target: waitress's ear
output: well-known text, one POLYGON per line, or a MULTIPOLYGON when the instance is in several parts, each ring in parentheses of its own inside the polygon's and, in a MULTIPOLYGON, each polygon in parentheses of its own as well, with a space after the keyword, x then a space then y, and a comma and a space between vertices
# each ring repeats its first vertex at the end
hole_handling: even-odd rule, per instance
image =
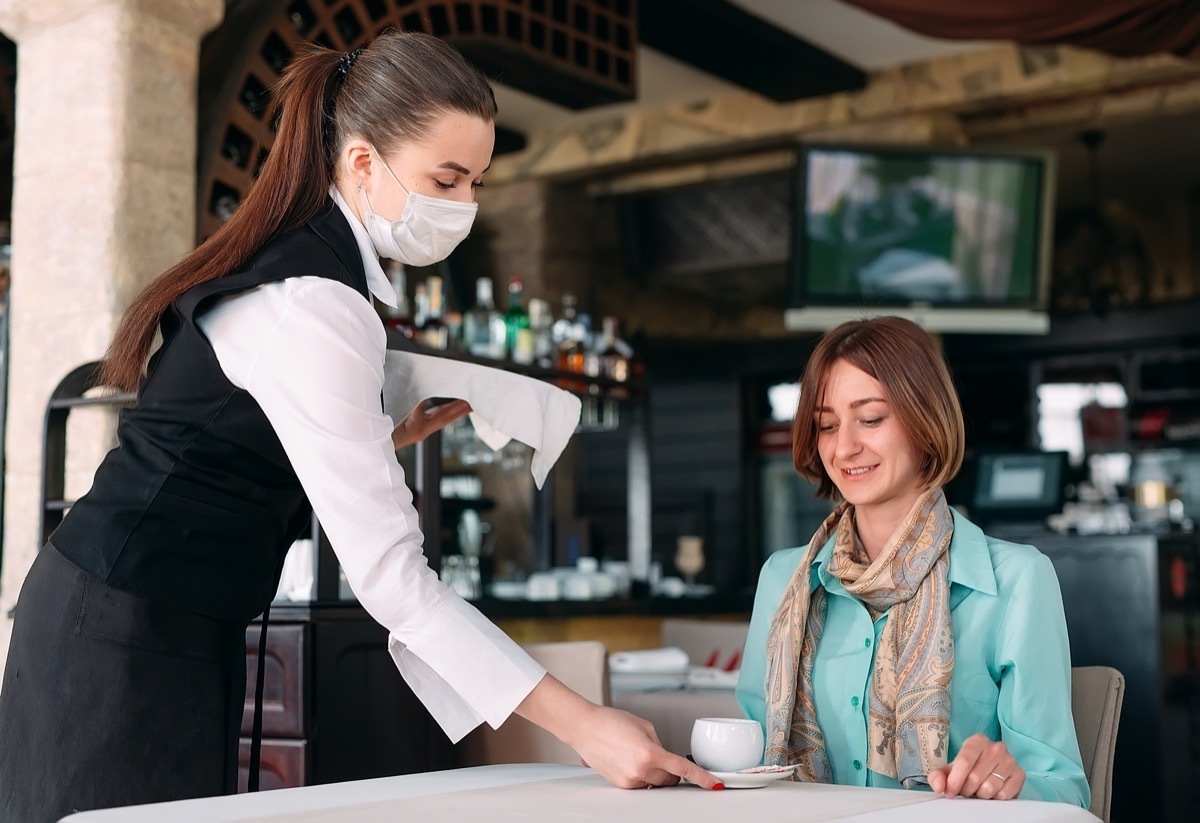
POLYGON ((361 138, 352 138, 347 140, 339 155, 337 165, 337 176, 346 180, 352 187, 356 187, 360 181, 370 181, 374 167, 374 154, 369 143, 361 138))

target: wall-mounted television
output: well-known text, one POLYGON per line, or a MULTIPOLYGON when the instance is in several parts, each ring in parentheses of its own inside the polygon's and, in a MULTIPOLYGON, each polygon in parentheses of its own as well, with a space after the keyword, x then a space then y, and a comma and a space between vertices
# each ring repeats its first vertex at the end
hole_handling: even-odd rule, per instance
POLYGON ((784 322, 793 330, 824 331, 847 319, 884 314, 907 315, 932 331, 988 333, 1045 333, 1049 326, 1047 311, 1054 179, 1053 155, 949 148, 806 144, 799 147, 793 180, 793 250, 788 273, 789 305, 784 322))

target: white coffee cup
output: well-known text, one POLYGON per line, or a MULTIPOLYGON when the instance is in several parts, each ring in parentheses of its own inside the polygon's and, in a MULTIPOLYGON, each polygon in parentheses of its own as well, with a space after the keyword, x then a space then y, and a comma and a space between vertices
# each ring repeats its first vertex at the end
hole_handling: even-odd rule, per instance
POLYGON ((691 738, 691 755, 695 762, 706 770, 717 772, 735 772, 759 765, 763 756, 764 742, 762 727, 757 721, 741 718, 717 717, 698 718, 694 723, 691 738))

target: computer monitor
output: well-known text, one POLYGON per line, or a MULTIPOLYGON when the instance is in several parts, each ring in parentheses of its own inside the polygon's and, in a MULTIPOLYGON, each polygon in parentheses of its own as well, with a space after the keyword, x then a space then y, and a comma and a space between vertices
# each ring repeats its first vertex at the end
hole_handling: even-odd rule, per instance
POLYGON ((1064 452, 1022 452, 984 453, 979 456, 971 512, 972 518, 981 524, 1008 522, 1025 524, 1040 522, 1062 510, 1068 461, 1068 453, 1064 452))

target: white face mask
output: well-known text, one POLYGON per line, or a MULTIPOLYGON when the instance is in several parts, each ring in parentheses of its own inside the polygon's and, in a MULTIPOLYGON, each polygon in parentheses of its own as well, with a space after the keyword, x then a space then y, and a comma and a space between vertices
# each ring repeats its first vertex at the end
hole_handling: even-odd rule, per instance
POLYGON ((405 208, 398 220, 390 221, 375 213, 360 182, 357 190, 366 199, 365 226, 379 256, 413 266, 426 266, 446 259, 453 250, 470 232, 478 207, 475 202, 465 203, 408 192, 375 149, 375 155, 391 177, 407 195, 405 208))

